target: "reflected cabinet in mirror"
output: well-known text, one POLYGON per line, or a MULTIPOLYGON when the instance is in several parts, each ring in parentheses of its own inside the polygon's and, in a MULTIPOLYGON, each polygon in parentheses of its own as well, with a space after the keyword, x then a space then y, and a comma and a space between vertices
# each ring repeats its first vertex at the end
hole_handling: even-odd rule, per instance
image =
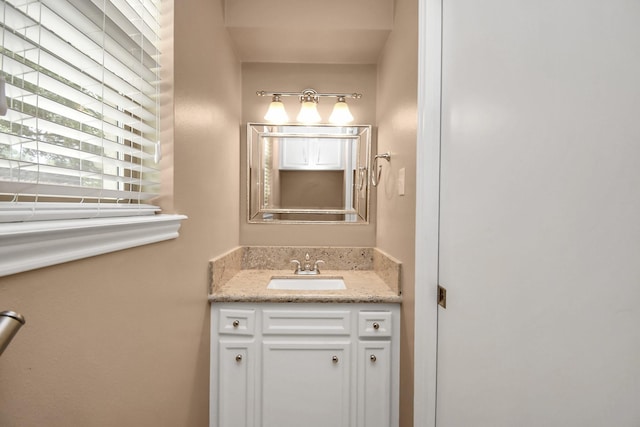
POLYGON ((247 128, 248 186, 248 221, 253 223, 296 222, 322 222, 367 223, 369 215, 369 166, 371 135, 371 125, 351 126, 319 125, 278 125, 249 123, 247 128))

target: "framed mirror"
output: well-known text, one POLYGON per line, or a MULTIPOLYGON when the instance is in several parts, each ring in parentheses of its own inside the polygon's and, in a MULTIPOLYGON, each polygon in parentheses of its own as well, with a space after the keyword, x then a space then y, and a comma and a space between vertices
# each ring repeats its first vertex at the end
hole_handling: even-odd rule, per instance
POLYGON ((294 124, 280 125, 249 123, 247 129, 247 168, 248 222, 253 223, 295 222, 368 223, 370 190, 369 185, 371 126, 301 125, 294 124))

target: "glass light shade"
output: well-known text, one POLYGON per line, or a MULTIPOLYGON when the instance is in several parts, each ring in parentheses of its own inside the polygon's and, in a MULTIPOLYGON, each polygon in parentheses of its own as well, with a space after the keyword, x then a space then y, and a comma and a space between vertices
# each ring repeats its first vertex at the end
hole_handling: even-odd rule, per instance
POLYGON ((297 121, 301 123, 317 123, 321 121, 321 118, 317 110, 317 103, 313 101, 303 101, 301 107, 300 111, 297 117, 297 121))
POLYGON ((329 118, 329 122, 335 124, 344 124, 352 122, 354 118, 350 111, 348 106, 344 99, 339 99, 334 106, 332 113, 329 118))
POLYGON ((286 123, 289 119, 285 109, 284 104, 280 101, 272 101, 267 112, 264 117, 265 120, 272 123, 286 123))

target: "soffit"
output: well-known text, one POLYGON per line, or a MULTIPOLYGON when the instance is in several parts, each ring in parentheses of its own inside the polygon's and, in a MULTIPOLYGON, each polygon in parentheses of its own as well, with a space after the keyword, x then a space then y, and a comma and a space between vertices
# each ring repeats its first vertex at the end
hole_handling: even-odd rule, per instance
POLYGON ((225 0, 225 24, 232 39, 241 62, 335 63, 356 64, 375 64, 393 25, 393 0, 225 0))

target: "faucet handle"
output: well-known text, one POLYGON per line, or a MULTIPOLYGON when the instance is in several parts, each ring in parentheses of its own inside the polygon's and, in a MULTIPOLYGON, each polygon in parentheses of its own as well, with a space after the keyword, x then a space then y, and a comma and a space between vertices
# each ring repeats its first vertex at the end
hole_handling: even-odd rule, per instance
POLYGON ((296 266, 294 270, 294 274, 296 274, 300 272, 301 270, 301 264, 299 260, 293 259, 289 261, 291 262, 289 263, 295 264, 296 266))
POLYGON ((313 271, 320 273, 319 265, 320 263, 324 264, 325 262, 322 260, 316 260, 314 264, 314 267, 313 271))

